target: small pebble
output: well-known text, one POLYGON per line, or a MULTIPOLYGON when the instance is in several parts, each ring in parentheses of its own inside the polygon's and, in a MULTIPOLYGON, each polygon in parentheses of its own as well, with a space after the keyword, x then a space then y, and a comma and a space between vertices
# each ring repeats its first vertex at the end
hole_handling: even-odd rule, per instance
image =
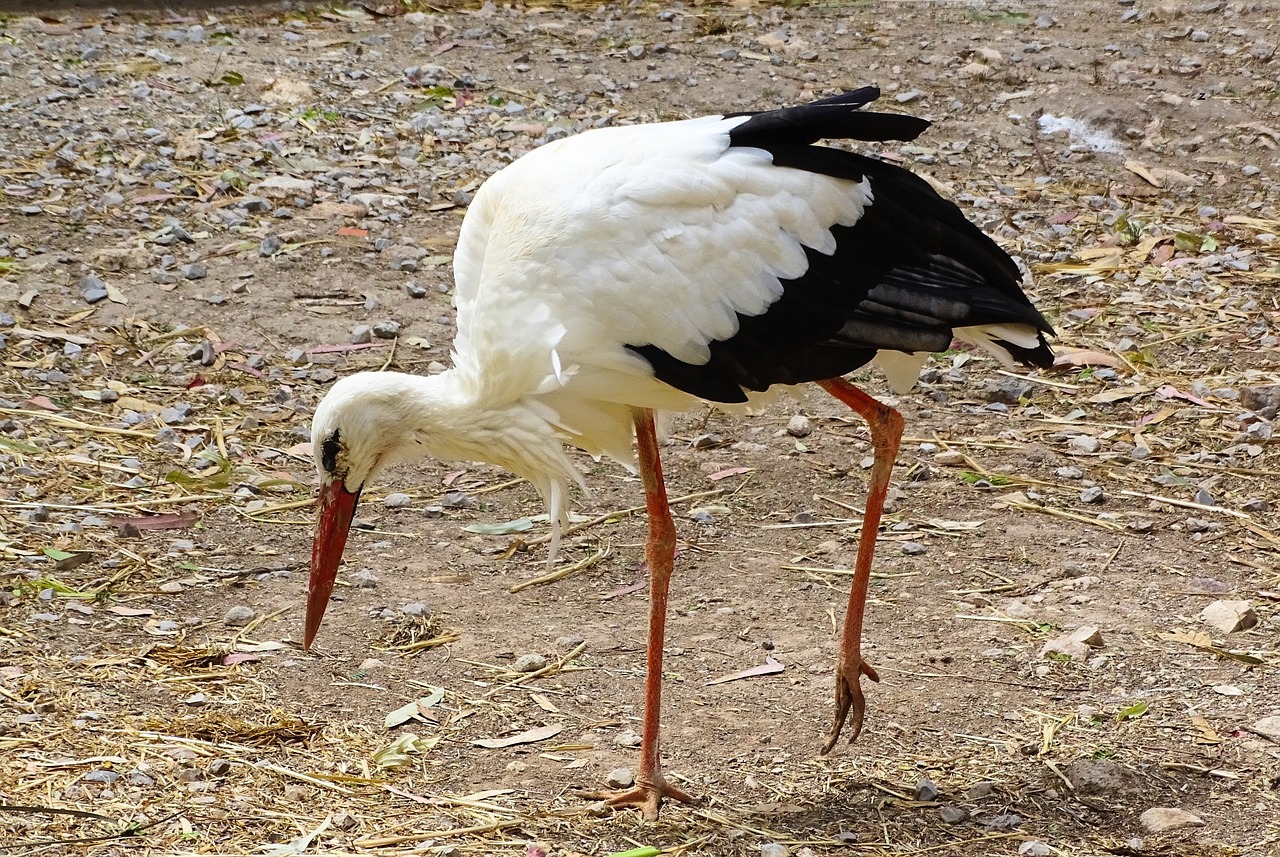
POLYGON ((630 788, 635 782, 634 772, 629 768, 625 767, 620 767, 609 772, 605 779, 606 785, 611 788, 616 789, 623 789, 630 788))
POLYGON ((401 611, 404 615, 411 616, 427 616, 430 612, 428 608, 424 603, 418 602, 413 602, 402 606, 401 611))
POLYGON ((383 320, 373 326, 372 332, 375 337, 382 339, 394 339, 399 336, 401 328, 399 322, 392 320, 383 320))
POLYGON ((383 500, 385 507, 393 509, 406 508, 412 504, 412 499, 409 494, 397 493, 388 494, 383 500))
POLYGON ((256 613, 252 608, 242 605, 236 605, 229 609, 225 615, 223 620, 224 624, 230 627, 242 627, 246 626, 256 617, 256 613))
POLYGON ((351 344, 366 344, 371 342, 373 337, 373 329, 368 325, 357 325, 352 329, 351 340, 351 344))
POLYGON ((379 584, 379 577, 370 570, 366 568, 362 568, 349 577, 349 581, 352 586, 358 589, 373 589, 379 584))
POLYGON ((199 263, 186 264, 180 268, 180 274, 184 279, 191 280, 198 280, 206 278, 208 274, 207 268, 203 265, 199 263))
POLYGON ((1100 448, 1100 442, 1094 437, 1087 435, 1078 435, 1070 438, 1069 445, 1075 450, 1081 452, 1090 454, 1098 452, 1100 448))
POLYGON ((512 671, 522 673, 529 673, 538 671, 544 669, 547 665, 546 659, 543 655, 535 653, 529 653, 517 658, 512 665, 512 671))
POLYGON ((963 808, 954 806, 944 806, 939 809, 939 816, 944 823, 955 825, 967 821, 969 817, 969 813, 963 808))
POLYGON ((1096 504, 1101 503, 1105 500, 1103 487, 1099 486, 1093 486, 1082 491, 1079 498, 1082 503, 1089 504, 1096 504))
POLYGON ((915 798, 918 801, 934 802, 938 799, 940 792, 936 784, 928 778, 921 778, 916 785, 914 792, 915 798))
POLYGON ((768 843, 760 845, 760 857, 790 857, 790 849, 783 845, 778 843, 768 843))
POLYGON ((927 546, 918 542, 905 542, 900 546, 903 553, 910 556, 921 555, 927 552, 927 546))
POLYGON ((786 427, 787 433, 793 437, 800 438, 809 436, 812 432, 812 426, 810 418, 802 414, 797 414, 790 419, 786 427))
POLYGON ((641 736, 631 729, 627 729, 617 733, 614 737, 614 742, 618 747, 631 748, 638 747, 641 742, 641 736))

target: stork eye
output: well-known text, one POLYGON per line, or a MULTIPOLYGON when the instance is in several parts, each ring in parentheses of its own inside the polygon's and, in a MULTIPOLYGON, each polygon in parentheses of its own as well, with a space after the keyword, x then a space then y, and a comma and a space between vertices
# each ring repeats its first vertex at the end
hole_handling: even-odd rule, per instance
POLYGON ((337 458, 341 449, 340 432, 335 429, 333 433, 323 441, 321 449, 321 463, 326 472, 333 474, 337 469, 337 458))

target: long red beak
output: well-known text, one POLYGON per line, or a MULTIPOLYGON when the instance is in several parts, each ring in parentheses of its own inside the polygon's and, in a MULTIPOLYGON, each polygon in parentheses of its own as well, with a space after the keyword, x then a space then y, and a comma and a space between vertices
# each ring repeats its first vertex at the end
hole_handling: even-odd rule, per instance
POLYGON ((304 651, 309 649, 318 631, 334 587, 337 569, 341 560, 360 494, 359 490, 353 492, 347 491, 342 480, 322 482, 317 506, 318 510, 316 531, 313 544, 303 646, 304 651))

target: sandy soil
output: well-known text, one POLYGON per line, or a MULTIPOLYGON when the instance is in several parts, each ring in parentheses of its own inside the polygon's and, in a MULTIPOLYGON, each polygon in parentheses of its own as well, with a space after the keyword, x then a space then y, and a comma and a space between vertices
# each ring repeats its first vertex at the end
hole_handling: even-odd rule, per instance
POLYGON ((605 854, 648 845, 683 854, 756 854, 772 843, 798 854, 1274 855, 1280 848, 1280 744, 1276 407, 1279 364, 1278 17, 1264 2, 1084 3, 859 3, 790 8, 754 6, 426 9, 307 6, 170 10, 79 5, 0 17, 0 274, 0 550, 0 797, 5 804, 95 812, 99 818, 0 809, 8 854, 58 854, 67 839, 98 836, 75 853, 244 854, 318 830, 313 853, 605 854), (440 371, 453 335, 449 260, 467 202, 484 177, 543 141, 591 127, 787 105, 868 82, 884 88, 883 104, 936 122, 921 140, 882 152, 927 175, 1034 272, 1032 292, 1073 356, 1059 372, 1018 379, 960 350, 936 357, 915 393, 897 398, 870 372, 854 379, 904 412, 908 426, 879 552, 865 650, 884 680, 869 689, 868 727, 856 745, 819 757, 869 455, 865 426, 815 388, 746 418, 710 411, 676 417, 664 458, 683 540, 671 597, 664 732, 667 769, 706 801, 647 826, 632 814, 601 815, 579 794, 635 760, 644 660, 643 524, 639 483, 617 464, 578 457, 593 489, 574 512, 610 518, 579 533, 564 561, 604 555, 564 581, 508 592, 544 571, 543 523, 516 535, 466 531, 543 512, 532 489, 485 465, 432 462, 387 473, 367 499, 317 651, 299 651, 314 477, 304 444, 309 413, 333 378, 366 368, 440 371), (385 714, 440 687, 445 695, 422 719, 386 730, 385 714), (1224 600, 1256 624, 1229 634, 1200 615, 1224 600), (550 739, 492 750, 472 742, 558 725, 550 739), (1152 833, 1154 807, 1190 811, 1200 823, 1152 833), (1099 634, 1073 658, 1045 646, 1087 625, 1099 634), (510 667, 528 653, 562 668, 524 681, 510 667), (399 333, 352 347, 353 328, 388 321, 399 333), (786 667, 775 675, 711 683, 769 658, 786 667), (386 752, 407 730, 420 737, 414 754, 386 752), (255 611, 248 628, 225 623, 236 605, 255 611), (796 414, 810 418, 811 434, 785 431, 796 414))

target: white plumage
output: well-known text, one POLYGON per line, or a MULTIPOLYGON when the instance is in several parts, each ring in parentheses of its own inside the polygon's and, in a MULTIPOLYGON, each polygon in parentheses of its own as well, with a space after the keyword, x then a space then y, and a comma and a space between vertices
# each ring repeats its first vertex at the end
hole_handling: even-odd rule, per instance
POLYGON ((662 795, 682 796, 662 780, 658 765, 655 655, 660 661, 666 586, 674 543, 652 436, 652 411, 687 410, 705 400, 744 402, 776 385, 816 381, 869 419, 876 442, 877 460, 840 664, 833 742, 851 705, 859 729, 863 703, 857 677, 875 674, 857 655, 862 605, 881 504, 901 428, 901 418, 837 377, 874 359, 898 391, 911 387, 928 352, 946 347, 953 333, 1003 359, 1043 364, 1051 355, 1041 336, 1050 329, 1017 288, 1016 269, 1006 255, 924 184, 903 170, 860 156, 809 145, 822 136, 910 140, 927 124, 907 117, 857 111, 879 93, 869 88, 792 110, 597 130, 542 146, 491 177, 478 192, 463 222, 454 259, 458 327, 451 369, 430 378, 390 372, 359 374, 337 381, 314 414, 313 438, 322 485, 306 643, 318 629, 360 490, 391 461, 429 457, 493 462, 529 479, 548 504, 557 546, 572 484, 584 485, 563 443, 633 466, 632 440, 638 437, 651 521, 648 556, 654 586, 641 791, 646 814, 655 814, 662 795))

